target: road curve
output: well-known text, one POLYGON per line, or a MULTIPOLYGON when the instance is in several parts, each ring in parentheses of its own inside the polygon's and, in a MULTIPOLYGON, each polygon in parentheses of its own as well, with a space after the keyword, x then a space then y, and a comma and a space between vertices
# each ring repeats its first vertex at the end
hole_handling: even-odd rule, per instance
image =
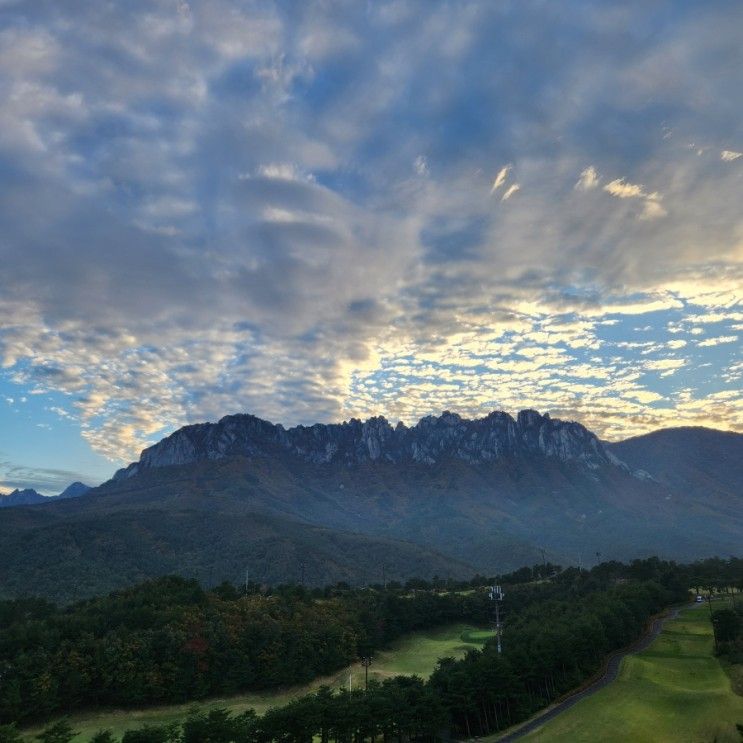
POLYGON ((539 713, 513 732, 507 733, 501 737, 492 739, 500 743, 508 743, 519 739, 540 727, 574 705, 581 700, 591 695, 606 686, 617 678, 622 661, 626 656, 631 655, 646 649, 660 634, 666 622, 678 617, 680 608, 674 608, 653 621, 648 630, 638 641, 611 656, 602 675, 586 686, 565 699, 539 713))

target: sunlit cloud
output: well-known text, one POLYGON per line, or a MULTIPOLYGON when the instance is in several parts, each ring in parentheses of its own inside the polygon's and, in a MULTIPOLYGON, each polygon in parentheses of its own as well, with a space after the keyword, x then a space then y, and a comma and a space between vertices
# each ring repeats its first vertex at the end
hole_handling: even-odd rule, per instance
POLYGON ((504 185, 510 171, 512 167, 511 165, 506 165, 499 170, 492 184, 490 191, 491 195, 495 193, 500 187, 504 185))
POLYGON ((520 190, 520 184, 511 184, 506 190, 500 200, 505 201, 512 197, 514 194, 520 190))
POLYGON ((697 345, 701 347, 705 347, 716 346, 722 344, 731 343, 735 343, 739 340, 738 336, 734 335, 728 336, 721 336, 713 338, 702 340, 704 341, 699 341, 697 345))
POLYGON ((603 187, 605 191, 616 197, 624 199, 631 198, 645 198, 648 196, 643 186, 626 182, 625 179, 615 179, 603 187))
POLYGON ((577 190, 582 191, 586 191, 594 189, 599 185, 600 179, 599 175, 594 166, 589 166, 582 171, 579 178, 574 187, 577 190))

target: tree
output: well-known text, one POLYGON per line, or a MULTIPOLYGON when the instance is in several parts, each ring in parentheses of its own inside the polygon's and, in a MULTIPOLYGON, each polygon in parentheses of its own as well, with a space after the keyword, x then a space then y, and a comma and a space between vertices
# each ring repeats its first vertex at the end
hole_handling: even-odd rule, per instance
POLYGON ((116 740, 110 730, 100 730, 91 738, 90 743, 115 743, 116 740))
POLYGON ((718 642, 727 642, 734 641, 740 633, 743 626, 743 621, 736 611, 729 609, 721 609, 714 612, 712 616, 712 622, 715 629, 716 638, 718 642))
POLYGON ((177 724, 165 726, 154 726, 146 725, 142 728, 126 731, 120 743, 174 743, 179 740, 179 732, 177 724))
POLYGON ((36 739, 44 743, 70 743, 78 733, 74 731, 66 720, 61 720, 46 728, 43 732, 36 736, 36 739))
POLYGON ((21 743, 22 738, 14 723, 9 725, 0 725, 0 743, 21 743))
POLYGON ((250 736, 254 731, 257 719, 253 709, 234 717, 224 708, 210 710, 207 715, 196 709, 192 709, 183 727, 181 743, 240 743, 251 740, 250 736))

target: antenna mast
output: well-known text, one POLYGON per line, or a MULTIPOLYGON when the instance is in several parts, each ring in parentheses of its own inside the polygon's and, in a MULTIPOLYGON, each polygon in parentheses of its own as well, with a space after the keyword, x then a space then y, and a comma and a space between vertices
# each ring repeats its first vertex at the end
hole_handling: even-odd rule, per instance
POLYGON ((500 604, 503 600, 505 595, 500 585, 493 585, 489 591, 489 597, 493 604, 495 617, 495 625, 497 644, 497 651, 500 655, 502 651, 502 624, 500 618, 500 604))

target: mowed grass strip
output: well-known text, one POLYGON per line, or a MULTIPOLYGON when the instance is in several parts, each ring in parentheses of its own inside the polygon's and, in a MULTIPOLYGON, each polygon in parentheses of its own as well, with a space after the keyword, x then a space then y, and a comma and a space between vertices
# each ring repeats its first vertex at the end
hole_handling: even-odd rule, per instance
POLYGON ((676 620, 669 621, 660 636, 647 650, 624 659, 619 676, 613 683, 584 700, 524 738, 530 741, 611 742, 656 743, 671 742, 698 742, 737 743, 741 739, 734 725, 743 722, 743 698, 733 692, 729 677, 713 654, 713 638, 708 609, 703 606, 684 609, 676 620))
MULTIPOLYGON (((357 663, 333 675, 318 679, 306 685, 264 693, 252 693, 231 697, 210 699, 194 703, 156 707, 138 710, 117 710, 74 715, 68 718, 78 735, 74 743, 86 743, 99 730, 108 729, 118 738, 128 729, 141 727, 146 724, 159 725, 183 721, 194 704, 203 709, 225 708, 236 714, 252 708, 260 714, 273 707, 281 706, 294 699, 314 691, 323 685, 348 688, 350 675, 352 688, 358 688, 364 684, 364 669, 357 663)), ((395 642, 389 649, 377 653, 369 670, 369 679, 381 680, 398 675, 417 675, 426 679, 433 671, 438 659, 445 657, 461 658, 468 650, 482 646, 494 634, 490 631, 463 623, 412 634, 395 642)), ((34 740, 34 735, 41 731, 41 726, 24 731, 28 740, 34 740)))

